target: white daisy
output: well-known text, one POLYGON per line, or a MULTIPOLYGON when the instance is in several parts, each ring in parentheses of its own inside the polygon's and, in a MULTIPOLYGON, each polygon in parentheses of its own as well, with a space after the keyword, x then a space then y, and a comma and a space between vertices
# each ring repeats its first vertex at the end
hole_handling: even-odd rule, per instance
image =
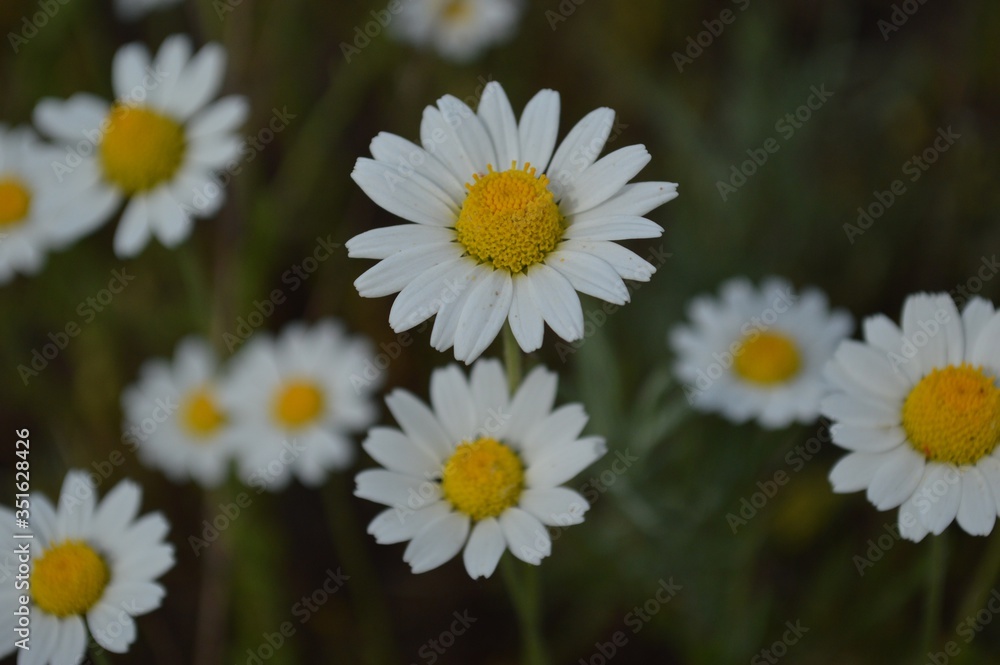
POLYGON ((66 145, 60 172, 83 172, 90 182, 91 194, 105 203, 109 215, 123 200, 128 199, 114 239, 115 252, 124 258, 140 253, 154 234, 165 246, 174 247, 189 236, 194 217, 213 216, 224 201, 224 192, 214 183, 213 175, 238 155, 243 142, 233 133, 246 119, 249 105, 243 96, 229 96, 209 105, 222 85, 227 57, 221 45, 211 43, 192 56, 190 40, 182 34, 166 38, 153 61, 143 44, 129 44, 118 50, 113 63, 113 84, 116 100, 112 105, 90 94, 77 94, 65 101, 44 98, 35 108, 34 122, 44 132, 66 145))
POLYGON ((128 21, 135 21, 152 11, 180 4, 183 0, 115 0, 115 7, 117 15, 123 20, 128 21))
POLYGON ((48 250, 66 245, 91 230, 102 221, 106 211, 91 197, 80 195, 87 183, 78 177, 60 181, 53 172, 52 164, 63 156, 59 151, 41 142, 31 130, 26 128, 9 129, 0 123, 0 284, 9 281, 15 273, 34 274, 42 267, 48 250))
POLYGON ((57 509, 40 493, 31 493, 29 530, 15 529, 14 514, 6 508, 0 508, 0 527, 8 544, 30 543, 31 569, 27 589, 16 589, 12 579, 0 587, 0 659, 15 651, 15 630, 20 594, 28 595, 30 615, 30 650, 17 649, 20 665, 75 665, 83 661, 89 633, 100 646, 113 653, 125 653, 136 638, 135 618, 159 607, 166 591, 154 581, 174 565, 174 547, 164 540, 170 525, 159 511, 137 519, 142 490, 133 482, 121 481, 99 503, 95 501, 96 490, 85 471, 73 471, 66 475, 57 509), (15 540, 11 534, 34 533, 33 539, 15 540))
POLYGON ((365 470, 358 474, 355 495, 390 507, 372 520, 368 530, 381 545, 409 541, 403 557, 416 574, 441 566, 464 548, 463 561, 471 578, 491 576, 506 548, 518 559, 537 565, 551 552, 551 540, 545 525, 561 526, 581 523, 589 504, 577 492, 560 486, 605 454, 604 438, 595 436, 579 438, 588 418, 581 404, 570 404, 553 411, 558 375, 541 367, 534 368, 511 398, 500 362, 482 359, 473 366, 469 380, 455 364, 432 373, 430 385, 432 410, 406 390, 395 390, 385 400, 401 429, 373 427, 362 447, 386 469, 365 470))
POLYGON ((405 0, 399 13, 390 25, 390 32, 402 40, 423 47, 432 47, 443 57, 459 62, 466 62, 474 58, 487 48, 505 41, 511 37, 523 11, 522 0, 405 0))
POLYGON ((142 461, 152 467, 159 468, 175 482, 183 482, 190 478, 207 487, 215 487, 225 478, 231 461, 239 445, 239 440, 234 434, 230 419, 221 407, 218 389, 217 360, 209 344, 204 339, 188 338, 178 345, 173 362, 158 360, 148 362, 141 369, 139 382, 123 391, 122 403, 125 419, 123 426, 126 438, 133 442, 142 461))
POLYGON ((819 414, 820 401, 828 389, 822 376, 823 366, 832 356, 838 343, 853 330, 853 319, 843 310, 830 311, 824 294, 815 289, 807 289, 797 295, 786 281, 775 278, 766 279, 758 291, 747 279, 737 278, 722 284, 719 299, 702 296, 691 301, 688 309, 692 325, 680 325, 670 332, 669 340, 677 356, 675 372, 684 383, 684 391, 693 407, 703 411, 718 412, 737 424, 755 418, 765 428, 782 428, 794 422, 811 423, 819 414))
POLYGON ((830 428, 834 442, 850 451, 832 470, 829 476, 835 492, 867 491, 867 497, 880 511, 899 507, 899 528, 904 537, 919 542, 927 533, 940 534, 954 519, 970 535, 987 535, 992 531, 1000 504, 1000 324, 1000 315, 989 301, 974 297, 960 314, 950 295, 919 293, 907 298, 902 315, 902 329, 882 314, 864 320, 864 342, 843 341, 825 373, 838 390, 823 401, 822 413, 837 423, 830 428))
POLYGON ((287 326, 278 340, 259 332, 234 358, 230 375, 223 385, 223 405, 231 415, 236 434, 244 443, 237 459, 240 474, 248 485, 275 491, 284 488, 294 474, 304 484, 315 486, 323 482, 329 470, 339 470, 351 465, 356 447, 349 436, 370 426, 378 414, 370 394, 378 388, 378 381, 358 380, 364 376, 366 364, 374 355, 370 342, 365 337, 348 337, 341 324, 325 319, 310 328, 299 322, 287 326))
POLYGON ((382 260, 354 282, 362 297, 378 297, 398 292, 388 320, 395 332, 405 331, 437 314, 430 344, 442 352, 454 345, 456 358, 470 364, 489 346, 507 319, 522 350, 532 352, 542 345, 544 321, 562 338, 571 342, 583 337, 584 323, 578 291, 621 305, 630 299, 624 280, 648 281, 656 268, 612 240, 659 237, 664 229, 641 216, 676 196, 676 184, 663 182, 628 183, 651 159, 643 146, 625 147, 597 160, 614 124, 615 113, 606 107, 592 112, 576 125, 553 155, 558 127, 559 94, 543 89, 528 104, 518 124, 501 85, 492 82, 485 87, 477 116, 460 100, 448 95, 424 112, 421 132, 423 148, 392 134, 382 133, 371 142, 374 159, 360 158, 351 176, 378 205, 414 224, 375 229, 348 241, 349 256, 382 260))

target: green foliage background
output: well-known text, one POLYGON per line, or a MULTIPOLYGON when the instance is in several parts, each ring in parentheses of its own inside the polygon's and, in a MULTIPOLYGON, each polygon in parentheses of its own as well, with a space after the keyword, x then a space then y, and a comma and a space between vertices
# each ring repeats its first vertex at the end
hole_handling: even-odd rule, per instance
MULTIPOLYGON (((641 178, 680 182, 680 198, 651 215, 667 229, 663 239, 633 246, 671 253, 655 277, 580 344, 560 347, 550 333, 543 351, 531 359, 560 371, 562 401, 582 400, 593 417, 588 431, 606 435, 612 452, 570 486, 601 489, 585 524, 562 532, 541 569, 545 629, 554 663, 594 662, 595 646, 625 629, 629 642, 614 657, 616 663, 747 663, 781 636, 788 620, 810 628, 784 660, 804 664, 924 663, 923 605, 929 578, 944 576, 944 608, 930 645, 938 652, 952 639, 962 648, 954 663, 994 663, 1000 641, 992 624, 967 644, 956 625, 998 584, 995 571, 979 563, 997 557, 998 537, 972 538, 952 526, 935 561, 930 543, 895 542, 860 576, 856 564, 895 520, 895 513, 877 513, 861 495, 833 495, 825 476, 841 453, 827 442, 806 462, 795 448, 827 437, 820 424, 770 433, 690 412, 671 376, 666 331, 684 318, 686 300, 734 275, 784 274, 798 286, 816 285, 858 318, 880 311, 895 317, 908 292, 964 287, 1000 245, 998 167, 1000 88, 1000 4, 927 1, 897 30, 884 32, 894 7, 879 2, 700 2, 531 0, 515 40, 460 67, 378 36, 347 62, 341 49, 383 4, 362 0, 243 0, 238 4, 193 0, 133 25, 116 21, 106 0, 70 0, 18 53, 0 48, 0 122, 24 123, 39 97, 87 91, 110 97, 110 60, 120 45, 137 39, 153 47, 174 31, 224 43, 230 55, 227 91, 249 95, 253 110, 246 132, 256 134, 279 109, 296 116, 231 182, 227 207, 175 252, 153 245, 132 261, 120 261, 110 251, 114 223, 50 258, 42 275, 18 279, 0 291, 1 431, 13 450, 14 428, 31 428, 33 488, 55 496, 66 468, 94 466, 120 450, 124 459, 100 490, 127 476, 144 484, 144 509, 168 513, 178 557, 163 608, 139 620, 140 641, 119 663, 189 663, 196 653, 217 654, 205 662, 241 663, 287 620, 297 630, 267 663, 429 663, 419 649, 449 627, 452 612, 465 610, 478 619, 438 663, 519 663, 517 626, 499 578, 472 583, 458 561, 417 577, 401 562, 402 546, 378 547, 362 530, 379 508, 350 498, 353 472, 332 480, 322 493, 295 486, 282 494, 257 496, 206 555, 194 556, 187 539, 244 489, 234 484, 207 496, 142 467, 121 439, 119 395, 148 357, 169 357, 181 336, 202 331, 216 343, 276 287, 289 296, 263 326, 275 332, 290 320, 336 315, 380 344, 396 340, 386 322, 391 299, 361 300, 350 283, 371 262, 348 260, 343 249, 293 292, 281 276, 312 253, 318 236, 342 243, 360 231, 394 222, 348 179, 354 162, 379 130, 417 138, 421 109, 446 93, 473 98, 486 80, 502 81, 517 110, 542 86, 562 92, 562 133, 597 105, 616 108, 623 131, 612 146, 644 143, 654 156, 641 178), (16 369, 72 320, 83 329, 45 370, 24 385, 16 369), (354 578, 303 625, 291 613, 339 565, 354 578), (746 183, 723 200, 717 184, 771 136, 781 145, 746 183), (853 243, 844 229, 897 178, 907 191, 853 243), (669 578, 684 588, 636 634, 625 626, 626 617, 669 578), (788 482, 735 535, 726 518, 780 471, 788 482), (949 126, 961 137, 914 183, 901 169, 949 126), (807 101, 812 85, 835 93, 790 138, 779 133, 775 123, 807 101), (136 279, 88 323, 78 308, 122 268, 136 279), (682 72, 673 59, 725 9, 736 17, 682 72), (625 450, 641 459, 607 485, 599 478, 625 450)), ((429 371, 452 360, 431 349, 425 331, 389 367, 387 382, 426 396, 429 371)), ((0 3, 0 34, 18 31, 39 6, 30 0, 0 3)), ((979 294, 996 301, 999 280, 983 282, 979 294)), ((601 303, 585 299, 584 312, 601 312, 601 303)))

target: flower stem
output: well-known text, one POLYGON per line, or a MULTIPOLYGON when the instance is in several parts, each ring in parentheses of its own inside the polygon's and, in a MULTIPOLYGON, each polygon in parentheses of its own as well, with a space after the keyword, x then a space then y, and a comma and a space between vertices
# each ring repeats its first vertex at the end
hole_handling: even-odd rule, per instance
POLYGON ((947 549, 946 534, 942 534, 932 538, 927 565, 927 582, 928 581, 924 612, 924 629, 923 650, 921 657, 933 648, 937 640, 941 624, 942 605, 944 580, 946 571, 947 549))
POLYGON ((521 381, 522 373, 522 358, 520 348, 508 321, 503 328, 503 340, 504 358, 509 391, 512 393, 516 390, 521 381))
POLYGON ((378 578, 360 536, 361 530, 351 506, 347 504, 349 490, 341 474, 333 474, 321 491, 335 548, 343 568, 343 572, 349 579, 347 586, 354 604, 361 633, 363 662, 378 665, 389 665, 400 661, 394 655, 393 637, 389 628, 391 621, 378 582, 378 578))
POLYGON ((525 574, 521 575, 517 569, 524 566, 518 566, 512 556, 505 555, 500 562, 501 572, 517 616, 521 632, 524 655, 523 662, 527 665, 547 665, 549 661, 546 655, 539 613, 539 590, 538 571, 536 566, 526 565, 525 574))
POLYGON ((1000 539, 993 535, 978 567, 972 577, 962 601, 956 621, 961 621, 968 617, 974 616, 986 603, 989 596, 994 590, 994 586, 1000 573, 1000 539))
POLYGON ((97 644, 92 642, 90 648, 90 662, 94 665, 110 665, 110 661, 105 650, 97 644))

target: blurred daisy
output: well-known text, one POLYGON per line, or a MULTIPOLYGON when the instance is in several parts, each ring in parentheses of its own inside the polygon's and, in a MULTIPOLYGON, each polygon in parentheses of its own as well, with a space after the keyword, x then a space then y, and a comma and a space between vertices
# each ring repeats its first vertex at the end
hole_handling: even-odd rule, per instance
POLYGON ((152 11, 180 4, 182 0, 115 0, 115 7, 117 15, 123 20, 128 21, 135 21, 152 11))
POLYGON ((899 507, 899 525, 902 536, 918 542, 928 533, 939 534, 954 520, 971 535, 988 535, 993 529, 1000 503, 1000 380, 1000 315, 988 301, 974 297, 960 313, 948 294, 920 294, 909 296, 903 308, 901 328, 881 314, 864 321, 865 342, 843 341, 825 373, 838 390, 823 401, 822 413, 837 423, 830 428, 834 442, 850 451, 831 471, 830 478, 835 492, 867 491, 868 500, 881 511, 899 507))
POLYGON ((42 143, 29 128, 9 129, 0 123, 0 284, 9 281, 15 273, 34 274, 43 266, 47 250, 63 246, 85 234, 103 221, 106 211, 99 202, 81 192, 87 183, 78 178, 60 181, 53 172, 52 164, 62 157, 61 152, 42 143))
POLYGON ((423 47, 432 47, 443 57, 460 62, 466 62, 474 58, 487 48, 505 41, 511 37, 523 10, 523 3, 519 0, 408 0, 403 3, 398 16, 390 25, 390 31, 404 41, 423 47))
POLYGON ((124 430, 126 438, 134 441, 139 456, 146 465, 160 469, 175 482, 185 482, 189 477, 205 487, 216 487, 226 476, 230 461, 234 456, 240 441, 234 436, 230 420, 221 407, 217 383, 217 360, 208 343, 202 339, 188 338, 178 345, 173 362, 158 360, 148 362, 141 369, 139 381, 125 390, 122 396, 122 405, 125 416, 124 430))
POLYGON ((368 530, 381 545, 409 541, 403 557, 415 574, 431 570, 448 561, 462 550, 465 567, 471 578, 490 577, 506 549, 519 559, 536 565, 551 552, 551 540, 545 525, 561 526, 581 523, 589 504, 576 492, 560 486, 605 454, 605 441, 598 436, 579 438, 588 418, 581 404, 570 404, 553 411, 558 375, 539 366, 530 373, 511 399, 502 366, 495 360, 480 360, 472 369, 469 381, 456 365, 436 370, 431 376, 431 410, 409 392, 397 389, 385 401, 401 429, 373 427, 362 447, 384 468, 359 472, 355 495, 390 507, 372 520, 368 530))
POLYGON ((115 252, 124 258, 138 254, 154 235, 166 246, 174 247, 189 236, 194 217, 211 217, 224 202, 224 193, 214 181, 214 174, 237 156, 243 143, 234 133, 249 114, 246 98, 232 95, 209 105, 222 85, 227 57, 221 45, 211 43, 192 56, 190 39, 180 34, 165 39, 154 61, 142 44, 128 44, 117 51, 113 65, 113 83, 116 99, 111 105, 95 96, 80 93, 64 101, 44 98, 35 108, 34 121, 42 131, 67 145, 61 172, 82 171, 90 181, 91 193, 107 205, 108 215, 124 200, 128 200, 114 239, 115 252))
POLYGON ((30 650, 19 650, 18 663, 74 665, 83 661, 89 633, 100 646, 110 652, 125 653, 136 638, 135 618, 159 607, 166 591, 154 580, 174 566, 174 548, 164 540, 170 525, 159 512, 137 518, 142 491, 131 481, 120 481, 99 504, 95 499, 96 491, 84 471, 73 471, 66 475, 57 510, 42 494, 32 493, 30 530, 34 539, 12 540, 12 533, 27 533, 15 527, 14 515, 8 508, 0 508, 0 524, 8 543, 30 543, 32 567, 28 590, 17 590, 11 581, 0 586, 0 659, 15 652, 15 616, 20 594, 28 594, 31 620, 30 650))
POLYGON ((720 413, 731 421, 740 423, 755 418, 765 428, 782 428, 796 421, 806 423, 818 418, 820 401, 827 390, 822 374, 824 365, 832 356, 838 344, 853 328, 852 318, 842 310, 830 311, 824 293, 808 288, 799 296, 784 279, 768 278, 758 290, 744 278, 729 280, 720 288, 720 298, 698 297, 688 307, 691 324, 677 326, 668 339, 677 357, 675 372, 685 384, 684 391, 691 405, 699 410, 720 413))
POLYGON ((584 323, 578 291, 621 305, 630 299, 624 280, 648 281, 656 268, 612 240, 659 237, 664 229, 641 216, 677 196, 675 184, 663 182, 628 183, 651 159, 643 146, 625 147, 597 160, 614 124, 615 113, 606 107, 592 112, 576 125, 555 152, 560 95, 543 89, 528 104, 518 124, 501 85, 492 82, 486 86, 477 115, 459 100, 448 95, 424 112, 421 130, 423 148, 392 134, 382 133, 371 142, 372 159, 360 158, 351 176, 378 205, 414 224, 375 229, 348 241, 349 256, 382 260, 354 282, 362 297, 379 297, 398 292, 388 320, 395 332, 404 331, 436 315, 430 344, 441 352, 454 346, 456 358, 470 364, 489 346, 507 319, 522 350, 532 352, 542 346, 544 321, 562 338, 571 342, 583 337, 584 323))
POLYGON ((381 382, 367 378, 366 369, 374 354, 370 343, 364 337, 349 337, 340 325, 328 319, 308 328, 302 323, 289 324, 276 341, 260 332, 234 358, 230 375, 223 387, 223 404, 231 415, 237 437, 244 442, 237 459, 240 474, 248 485, 274 491, 284 488, 293 475, 306 485, 316 486, 323 482, 329 470, 339 470, 351 465, 356 449, 349 436, 370 426, 378 414, 370 396, 381 382))

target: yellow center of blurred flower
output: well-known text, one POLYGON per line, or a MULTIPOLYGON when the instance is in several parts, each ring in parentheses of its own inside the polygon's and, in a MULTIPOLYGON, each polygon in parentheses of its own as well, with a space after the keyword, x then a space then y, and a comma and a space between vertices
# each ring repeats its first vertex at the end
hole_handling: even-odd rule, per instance
POLYGON ((993 378, 987 376, 982 369, 963 364, 958 366, 951 365, 943 369, 934 369, 911 390, 904 403, 902 411, 902 423, 911 445, 930 460, 960 465, 973 464, 993 451, 1000 440, 1000 392, 993 378))
POLYGON ((476 520, 499 516, 507 509, 517 504, 523 488, 524 474, 523 466, 517 454, 509 447, 492 438, 485 437, 474 441, 459 444, 445 465, 442 478, 442 488, 446 499, 458 510, 476 520))
POLYGON ((188 432, 196 437, 207 437, 215 433, 226 421, 226 416, 219 408, 217 403, 212 394, 207 388, 202 387, 193 391, 187 396, 182 411, 182 421, 185 428, 188 432))
POLYGON ((12 226, 22 221, 28 215, 31 199, 30 191, 17 179, 10 177, 0 177, 0 227, 12 226))
POLYGON ((474 175, 475 184, 465 184, 469 192, 455 226, 458 241, 472 257, 481 262, 516 273, 543 260, 546 255, 556 247, 564 232, 564 221, 548 185, 549 181, 545 174, 535 178, 536 170, 527 163, 523 170, 513 167, 507 171, 495 172, 490 164, 486 176, 474 175))
POLYGON ((442 15, 445 20, 458 20, 468 16, 471 12, 470 3, 466 0, 447 0, 442 11, 442 15))
POLYGON ((747 381, 763 385, 771 385, 785 382, 797 374, 801 366, 801 357, 797 346, 793 340, 787 336, 777 332, 757 332, 749 335, 740 345, 735 354, 734 367, 737 374, 747 381))
POLYGON ((107 129, 100 146, 100 157, 106 179, 117 185, 129 194, 150 190, 162 183, 171 180, 181 165, 186 149, 186 142, 183 127, 174 120, 146 108, 115 104, 112 108, 106 121, 107 129))
POLYGON ((313 382, 306 380, 295 380, 287 383, 279 390, 274 406, 275 416, 279 422, 287 427, 300 427, 318 419, 324 407, 324 397, 320 388, 313 382))
POLYGON ((49 614, 60 618, 75 615, 85 614, 99 601, 110 579, 110 572, 104 559, 87 543, 77 540, 68 540, 47 550, 34 563, 30 581, 31 594, 36 605, 49 614))

